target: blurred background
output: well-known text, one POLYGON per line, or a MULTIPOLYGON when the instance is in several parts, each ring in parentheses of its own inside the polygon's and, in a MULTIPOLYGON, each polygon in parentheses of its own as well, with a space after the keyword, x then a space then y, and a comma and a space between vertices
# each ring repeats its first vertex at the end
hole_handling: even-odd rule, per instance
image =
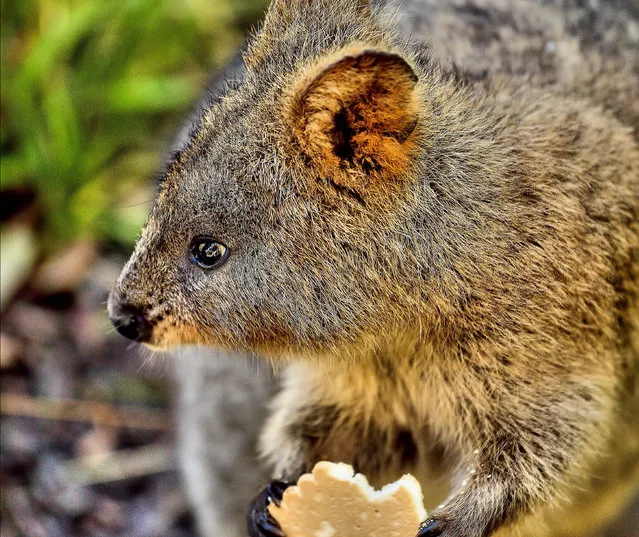
MULTIPOLYGON (((155 174, 173 137, 215 74, 234 56, 250 29, 262 16, 268 0, 0 0, 1 15, 0 126, 0 318, 0 537, 197 537, 178 469, 173 412, 174 390, 170 360, 126 341, 111 328, 105 308, 108 293, 133 246, 154 197, 155 174)), ((577 32, 594 47, 623 46, 634 57, 636 35, 619 23, 633 2, 547 2, 564 6, 569 33, 577 32), (600 26, 612 31, 610 39, 601 39, 600 26)), ((456 10, 454 19, 468 24, 469 50, 481 56, 491 40, 504 44, 492 27, 508 26, 512 18, 491 17, 470 1, 464 10, 456 10)), ((606 536, 636 535, 639 498, 629 508, 622 526, 613 527, 606 536)), ((528 35, 524 24, 521 43, 544 42, 544 33, 528 35)))
POLYGON ((108 537, 195 536, 193 521, 185 501, 175 456, 171 398, 171 371, 166 359, 129 344, 112 330, 106 312, 107 295, 131 249, 154 197, 154 174, 173 135, 205 88, 209 77, 232 57, 267 6, 264 0, 1 0, 1 159, 1 262, 0 303, 2 319, 0 348, 1 434, 0 484, 2 488, 0 533, 2 537, 108 537))

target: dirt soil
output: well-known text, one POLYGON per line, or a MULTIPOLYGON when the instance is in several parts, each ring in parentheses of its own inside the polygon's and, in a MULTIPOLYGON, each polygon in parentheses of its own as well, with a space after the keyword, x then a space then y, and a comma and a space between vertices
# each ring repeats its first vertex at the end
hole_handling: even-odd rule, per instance
POLYGON ((4 537, 195 537, 196 533, 184 495, 175 452, 171 400, 171 369, 166 360, 130 344, 109 327, 105 304, 109 289, 125 259, 116 255, 98 255, 94 246, 79 244, 64 252, 36 272, 24 290, 2 313, 2 376, 0 382, 2 396, 0 482, 3 491, 0 536, 4 537), (86 263, 87 247, 91 249, 92 262, 86 263))

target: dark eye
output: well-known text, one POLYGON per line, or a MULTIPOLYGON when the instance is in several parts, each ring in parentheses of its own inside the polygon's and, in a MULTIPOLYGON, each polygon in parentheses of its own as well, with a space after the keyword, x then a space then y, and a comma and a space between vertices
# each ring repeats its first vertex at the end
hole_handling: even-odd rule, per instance
POLYGON ((229 256, 230 250, 224 245, 211 238, 199 237, 193 240, 190 248, 191 260, 203 269, 211 269, 224 263, 229 256))

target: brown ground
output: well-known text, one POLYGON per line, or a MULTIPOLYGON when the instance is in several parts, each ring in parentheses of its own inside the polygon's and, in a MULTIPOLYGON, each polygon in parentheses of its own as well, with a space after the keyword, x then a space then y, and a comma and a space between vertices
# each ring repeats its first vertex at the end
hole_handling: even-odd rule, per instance
MULTIPOLYGON (((99 256, 76 274, 67 274, 71 284, 59 286, 55 282, 38 282, 37 272, 17 298, 4 310, 2 318, 2 374, 0 385, 2 396, 0 482, 2 486, 2 513, 0 532, 1 537, 193 537, 195 533, 180 481, 175 453, 171 409, 170 365, 161 357, 147 361, 148 355, 110 329, 105 310, 105 302, 110 285, 119 272, 123 256, 99 256), (59 399, 76 401, 63 405, 50 403, 59 399)), ((73 270, 74 261, 85 261, 88 246, 80 244, 65 255, 54 280, 63 279, 65 266, 73 270)))

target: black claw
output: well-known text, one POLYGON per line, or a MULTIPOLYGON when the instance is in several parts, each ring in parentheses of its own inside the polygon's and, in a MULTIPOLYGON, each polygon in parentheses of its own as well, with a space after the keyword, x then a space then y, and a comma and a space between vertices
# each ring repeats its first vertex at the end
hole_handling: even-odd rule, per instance
POLYGON ((441 519, 428 519, 421 524, 417 537, 437 537, 442 535, 445 529, 445 521, 441 519))
POLYGON ((281 481, 273 481, 261 491, 249 505, 246 518, 249 537, 285 537, 284 533, 268 511, 268 505, 272 502, 279 507, 284 490, 290 486, 286 483, 281 481))
POLYGON ((273 481, 268 484, 266 488, 269 499, 277 506, 279 507, 283 496, 284 491, 291 485, 282 481, 273 481))

